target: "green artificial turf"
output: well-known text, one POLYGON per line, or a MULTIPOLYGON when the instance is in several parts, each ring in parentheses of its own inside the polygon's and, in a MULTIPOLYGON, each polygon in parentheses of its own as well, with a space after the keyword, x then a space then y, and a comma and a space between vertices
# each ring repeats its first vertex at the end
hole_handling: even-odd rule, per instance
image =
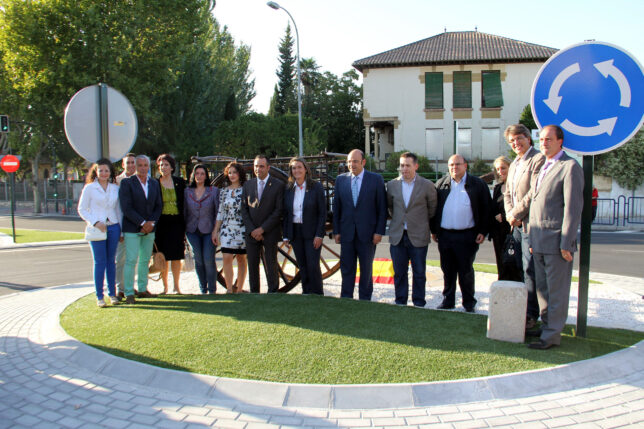
MULTIPOLYGON (((16 243, 28 243, 39 242, 84 239, 84 233, 67 232, 53 231, 45 231, 25 229, 16 229, 16 243)), ((11 228, 0 228, 0 233, 6 234, 12 237, 13 233, 11 228)))
POLYGON ((487 316, 457 312, 431 310, 327 297, 280 294, 270 295, 243 294, 239 295, 171 296, 137 300, 137 304, 116 306, 98 309, 93 293, 72 304, 61 316, 61 324, 69 334, 81 341, 115 355, 163 367, 219 376, 296 383, 396 383, 460 379, 542 368, 594 357, 630 346, 644 338, 644 333, 588 327, 587 339, 570 336, 572 327, 567 327, 561 346, 546 351, 530 350, 524 345, 486 339, 487 316))

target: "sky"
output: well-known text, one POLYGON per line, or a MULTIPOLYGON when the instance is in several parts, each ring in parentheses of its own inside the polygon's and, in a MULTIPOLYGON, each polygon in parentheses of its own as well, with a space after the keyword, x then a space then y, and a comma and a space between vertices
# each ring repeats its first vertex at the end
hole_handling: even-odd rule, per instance
MULTIPOLYGON (((300 35, 300 57, 305 58, 313 57, 321 69, 339 75, 351 69, 353 61, 436 35, 444 31, 478 31, 560 49, 591 39, 611 43, 627 51, 642 64, 644 60, 644 0, 547 0, 533 1, 479 0, 475 1, 399 0, 395 1, 373 0, 279 0, 278 4, 288 10, 295 20, 300 35)), ((253 111, 267 113, 277 78, 275 73, 278 67, 278 47, 289 21, 288 15, 282 10, 270 9, 264 0, 218 0, 213 13, 221 25, 225 25, 237 43, 242 43, 251 47, 251 68, 257 95, 251 102, 253 111)))

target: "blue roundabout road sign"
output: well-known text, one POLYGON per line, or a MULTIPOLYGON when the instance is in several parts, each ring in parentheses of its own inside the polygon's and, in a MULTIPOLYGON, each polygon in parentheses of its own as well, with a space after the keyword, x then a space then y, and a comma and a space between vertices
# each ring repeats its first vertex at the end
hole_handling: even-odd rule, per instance
POLYGON ((543 65, 533 83, 531 101, 533 115, 539 128, 552 124, 560 125, 564 132, 564 148, 580 154, 597 154, 613 150, 629 140, 639 129, 644 121, 644 70, 637 60, 624 50, 611 44, 593 41, 574 45, 557 52, 543 65))

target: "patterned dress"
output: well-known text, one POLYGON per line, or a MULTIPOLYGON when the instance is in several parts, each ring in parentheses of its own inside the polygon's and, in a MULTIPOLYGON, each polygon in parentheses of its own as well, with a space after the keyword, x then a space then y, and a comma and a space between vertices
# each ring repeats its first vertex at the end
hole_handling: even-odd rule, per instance
POLYGON ((244 237, 245 229, 242 218, 241 211, 242 198, 241 200, 242 187, 232 189, 226 188, 220 190, 220 200, 219 209, 217 215, 217 221, 222 221, 220 232, 220 247, 230 249, 245 249, 245 241, 244 237))

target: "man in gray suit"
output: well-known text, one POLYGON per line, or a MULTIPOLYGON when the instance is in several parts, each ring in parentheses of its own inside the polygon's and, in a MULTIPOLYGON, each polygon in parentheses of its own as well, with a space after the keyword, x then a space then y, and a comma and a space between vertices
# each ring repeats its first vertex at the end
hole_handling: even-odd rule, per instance
POLYGON ((534 329, 539 316, 539 306, 536 294, 534 278, 534 265, 532 255, 529 250, 528 218, 531 200, 531 182, 536 179, 545 160, 544 156, 536 150, 533 146, 530 130, 522 124, 515 124, 507 127, 504 133, 505 138, 517 156, 509 168, 506 184, 506 190, 504 196, 504 205, 507 221, 513 228, 513 234, 515 239, 521 246, 523 270, 523 277, 528 293, 528 299, 526 315, 526 330, 534 329))
POLYGON ((269 174, 270 166, 268 158, 264 155, 256 155, 254 162, 254 172, 256 177, 244 183, 242 193, 242 202, 241 213, 245 228, 245 238, 248 261, 249 284, 251 293, 260 293, 259 273, 260 251, 263 246, 264 260, 269 293, 277 292, 279 282, 277 258, 277 245, 282 236, 281 229, 281 222, 284 186, 282 182, 269 174))
POLYGON ((387 200, 388 208, 391 219, 389 230, 390 253, 392 258, 394 273, 395 301, 397 305, 407 305, 409 289, 408 280, 408 268, 410 261, 412 268, 412 301, 415 307, 425 307, 426 260, 428 245, 430 241, 430 220, 435 214, 437 203, 437 193, 433 183, 417 174, 418 166, 418 160, 416 155, 410 152, 406 152, 401 155, 399 164, 400 176, 387 184, 387 200))
POLYGON ((577 231, 580 224, 583 205, 583 190, 584 184, 583 171, 579 164, 562 150, 564 136, 561 127, 554 125, 550 125, 543 128, 540 134, 541 153, 547 158, 532 186, 532 198, 529 217, 529 238, 534 260, 537 295, 541 309, 542 328, 533 334, 540 336, 540 341, 528 344, 529 348, 545 350, 560 344, 562 331, 567 318, 573 262, 573 254, 577 248, 577 231))

